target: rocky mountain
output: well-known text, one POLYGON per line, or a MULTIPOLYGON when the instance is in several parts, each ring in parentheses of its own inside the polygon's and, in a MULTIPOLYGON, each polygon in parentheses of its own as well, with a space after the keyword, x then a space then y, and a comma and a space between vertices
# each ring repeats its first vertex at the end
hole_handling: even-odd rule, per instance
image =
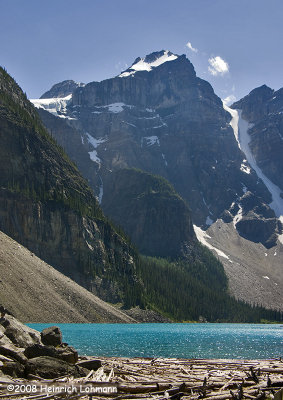
POLYGON ((66 80, 64 81, 59 83, 52 86, 52 88, 46 92, 40 97, 41 99, 56 98, 63 98, 69 96, 76 88, 84 86, 84 84, 82 83, 78 83, 72 80, 66 80))
MULTIPOLYGON (((127 179, 132 183, 129 193, 137 194, 135 175, 143 185, 143 198, 133 197, 132 205, 141 199, 143 204, 139 220, 145 219, 142 209, 147 208, 153 217, 143 226, 148 228, 156 216, 159 221, 165 216, 161 209, 170 210, 170 217, 165 219, 161 227, 177 235, 176 223, 180 225, 180 232, 186 235, 181 242, 186 250, 186 256, 173 260, 140 256, 122 230, 114 227, 104 215, 92 191, 65 153, 55 142, 43 126, 35 109, 15 82, 4 69, 0 69, 0 165, 1 169, 0 184, 0 229, 37 256, 64 274, 56 285, 50 284, 51 292, 61 305, 66 295, 71 297, 69 306, 76 312, 81 308, 76 302, 89 298, 69 282, 67 276, 101 298, 126 308, 135 308, 128 313, 136 319, 139 313, 143 314, 141 320, 162 320, 158 314, 176 321, 205 319, 209 321, 259 321, 263 318, 281 320, 281 314, 258 307, 251 307, 231 297, 227 289, 227 279, 222 265, 213 254, 198 243, 192 230, 191 219, 188 207, 165 180, 140 171, 116 171, 121 183, 127 179), (59 293, 55 294, 56 287, 59 293)), ((0 294, 0 302, 8 303, 6 290, 12 287, 11 296, 17 296, 22 284, 13 285, 17 271, 16 267, 9 272, 9 263, 14 259, 13 254, 4 260, 5 270, 9 275, 0 294)), ((38 277, 39 288, 30 291, 30 296, 40 297, 36 309, 45 305, 39 295, 50 275, 42 280, 36 264, 24 265, 25 254, 20 254, 23 270, 38 277)), ((60 114, 59 121, 68 121, 67 108, 60 114)), ((93 298, 88 299, 100 317, 104 304, 96 310, 93 298)), ((168 233, 163 232, 162 238, 169 247, 168 233)), ((96 150, 90 149, 91 159, 96 158, 96 150)), ((23 282, 28 285, 34 280, 26 278, 23 282)), ((173 245, 178 248, 180 240, 173 245)), ((9 302, 15 308, 20 306, 9 302)), ((96 162, 98 172, 100 163, 96 162)), ((114 195, 119 200, 118 192, 114 195)))
POLYGON ((240 110, 243 118, 250 123, 249 131, 250 139, 249 145, 257 164, 266 176, 283 191, 283 103, 283 88, 276 91, 264 85, 250 92, 250 94, 232 105, 232 108, 240 110))
MULTIPOLYGON (((130 68, 114 78, 99 82, 93 82, 75 89, 67 101, 64 110, 55 111, 54 100, 32 101, 39 109, 40 116, 51 133, 77 164, 100 200, 102 206, 109 215, 113 216, 116 212, 103 200, 112 194, 107 192, 107 181, 114 181, 110 176, 113 172, 126 168, 137 168, 149 173, 160 175, 169 181, 177 192, 190 205, 193 222, 198 226, 206 228, 219 218, 238 219, 243 196, 249 191, 256 203, 248 202, 249 208, 243 216, 252 223, 247 228, 241 215, 242 222, 236 221, 235 226, 239 233, 248 239, 261 242, 268 247, 274 245, 282 228, 276 221, 276 215, 268 206, 271 201, 271 195, 255 171, 249 167, 244 154, 237 144, 236 120, 232 109, 226 107, 216 95, 209 83, 197 77, 192 64, 184 55, 178 56, 168 51, 161 51, 136 59, 130 68), (254 210, 259 201, 267 206, 267 215, 263 216, 254 210), (256 232, 259 226, 263 226, 266 232, 262 235, 256 232), (48 117, 44 110, 51 111, 57 118, 48 117)), ((120 219, 119 223, 127 230, 128 221, 120 219)), ((62 100, 57 99, 57 103, 61 104, 62 100)))
POLYGON ((122 236, 122 231, 118 234, 104 216, 91 190, 76 168, 49 135, 41 123, 34 108, 14 81, 2 68, 0 74, 0 158, 1 162, 0 191, 0 229, 41 258, 94 293, 107 300, 114 302, 121 301, 129 306, 134 304, 129 289, 140 299, 141 283, 137 275, 134 257, 136 253, 122 236))
MULTIPOLYGON (((268 307, 274 306, 277 296, 268 285, 269 272, 263 273, 269 252, 274 250, 268 264, 274 267, 278 280, 273 277, 275 286, 283 283, 278 266, 282 261, 281 251, 283 212, 281 191, 282 185, 282 148, 282 89, 275 92, 266 86, 256 89, 230 108, 217 97, 209 83, 197 77, 192 64, 184 55, 179 56, 167 51, 160 51, 135 60, 131 67, 116 77, 99 82, 91 82, 83 87, 77 87, 67 99, 57 99, 33 100, 46 127, 75 162, 88 181, 105 211, 125 229, 145 254, 159 254, 160 247, 141 244, 139 237, 147 237, 137 230, 141 225, 146 233, 151 223, 143 224, 147 210, 147 201, 141 202, 140 195, 150 191, 151 178, 145 180, 141 172, 135 177, 135 169, 162 177, 172 184, 177 194, 189 204, 192 219, 199 239, 220 257, 229 278, 229 289, 237 297, 250 302, 255 297, 268 307), (238 271, 248 270, 246 290, 242 291, 237 277, 238 271), (202 229, 207 229, 211 224, 210 239, 206 239, 202 229), (235 238, 232 248, 229 241, 230 233, 235 238), (259 267, 252 271, 253 263, 258 259, 259 267), (269 296, 262 297, 259 292, 268 290, 269 296), (137 227, 134 222, 137 216, 142 217, 137 227), (127 207, 120 199, 127 199, 127 207), (150 186, 145 191, 145 182, 150 186), (253 286, 256 277, 258 284, 253 286)), ((178 249, 184 249, 183 242, 176 234, 178 222, 171 218, 173 230, 165 229, 168 240, 178 249)), ((160 208, 155 225, 164 233, 164 223, 160 208)), ((166 209, 168 199, 161 205, 166 209)))

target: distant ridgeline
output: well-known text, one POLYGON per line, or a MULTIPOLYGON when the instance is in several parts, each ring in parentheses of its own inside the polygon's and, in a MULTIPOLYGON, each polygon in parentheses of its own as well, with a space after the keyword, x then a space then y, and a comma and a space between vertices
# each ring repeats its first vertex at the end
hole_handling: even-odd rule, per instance
MULTIPOLYGON (((92 191, 76 167, 43 126, 35 109, 15 82, 4 69, 0 68, 0 230, 28 248, 41 258, 103 299, 112 303, 119 303, 126 309, 136 306, 152 309, 176 321, 203 320, 211 321, 256 322, 263 320, 282 321, 282 314, 276 311, 266 310, 258 306, 250 306, 231 297, 227 291, 227 279, 222 265, 210 251, 197 242, 192 227, 190 209, 165 180, 137 170, 127 170, 116 178, 123 184, 127 181, 133 185, 131 194, 135 191, 135 176, 145 183, 143 189, 138 197, 142 206, 137 208, 138 225, 151 214, 152 230, 155 222, 165 218, 161 230, 173 230, 173 235, 177 234, 179 223, 185 236, 185 242, 176 241, 174 253, 166 255, 160 246, 160 253, 151 253, 164 258, 141 256, 125 234, 105 217, 92 191), (171 220, 167 218, 171 209, 176 211, 171 220), (182 217, 187 224, 182 225, 182 217)), ((113 194, 119 201, 124 214, 127 206, 114 190, 113 194)), ((171 239, 162 232, 167 248, 171 239)), ((131 201, 125 193, 125 201, 131 201)), ((132 233, 130 226, 126 233, 132 233)))

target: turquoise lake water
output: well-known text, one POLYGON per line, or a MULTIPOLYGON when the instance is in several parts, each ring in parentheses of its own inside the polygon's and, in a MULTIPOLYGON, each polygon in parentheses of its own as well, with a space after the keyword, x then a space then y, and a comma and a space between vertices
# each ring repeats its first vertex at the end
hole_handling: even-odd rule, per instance
MULTIPOLYGON (((135 357, 167 357, 190 358, 221 358, 258 359, 283 357, 283 325, 251 324, 214 324, 55 324, 61 328, 63 335, 63 340, 76 348, 80 355, 135 357)), ((29 324, 29 326, 40 331, 53 324, 29 324)))

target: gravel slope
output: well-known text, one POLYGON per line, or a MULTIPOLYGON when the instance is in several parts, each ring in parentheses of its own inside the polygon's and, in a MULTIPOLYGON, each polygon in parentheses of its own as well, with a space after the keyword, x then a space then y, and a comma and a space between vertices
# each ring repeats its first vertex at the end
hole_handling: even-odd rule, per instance
POLYGON ((227 275, 229 279, 229 288, 232 294, 237 298, 253 303, 261 304, 266 307, 283 310, 283 294, 282 290, 283 284, 283 245, 278 241, 276 246, 267 249, 260 243, 255 243, 245 239, 240 236, 234 227, 232 223, 225 223, 221 220, 217 220, 205 233, 209 236, 205 238, 209 244, 217 249, 216 255, 223 264, 227 275), (223 252, 226 256, 220 256, 219 250, 223 252))
POLYGON ((2 232, 0 232, 0 303, 10 311, 17 318, 24 322, 68 323, 73 322, 79 323, 96 322, 108 322, 131 323, 136 322, 135 320, 121 311, 103 301, 85 289, 44 262, 24 247, 20 245, 2 232))

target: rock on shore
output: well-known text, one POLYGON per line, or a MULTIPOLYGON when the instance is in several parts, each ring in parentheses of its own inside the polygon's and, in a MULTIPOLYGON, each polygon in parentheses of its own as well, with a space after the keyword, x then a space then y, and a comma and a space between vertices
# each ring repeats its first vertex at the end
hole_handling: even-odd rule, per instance
POLYGON ((1 379, 6 376, 24 378, 38 377, 50 379, 65 375, 70 375, 74 377, 86 376, 90 369, 97 370, 101 365, 100 360, 89 360, 87 364, 82 361, 78 362, 78 354, 75 349, 62 341, 62 334, 59 328, 55 326, 44 329, 41 333, 24 325, 11 315, 5 310, 0 319, 0 375, 1 379))

